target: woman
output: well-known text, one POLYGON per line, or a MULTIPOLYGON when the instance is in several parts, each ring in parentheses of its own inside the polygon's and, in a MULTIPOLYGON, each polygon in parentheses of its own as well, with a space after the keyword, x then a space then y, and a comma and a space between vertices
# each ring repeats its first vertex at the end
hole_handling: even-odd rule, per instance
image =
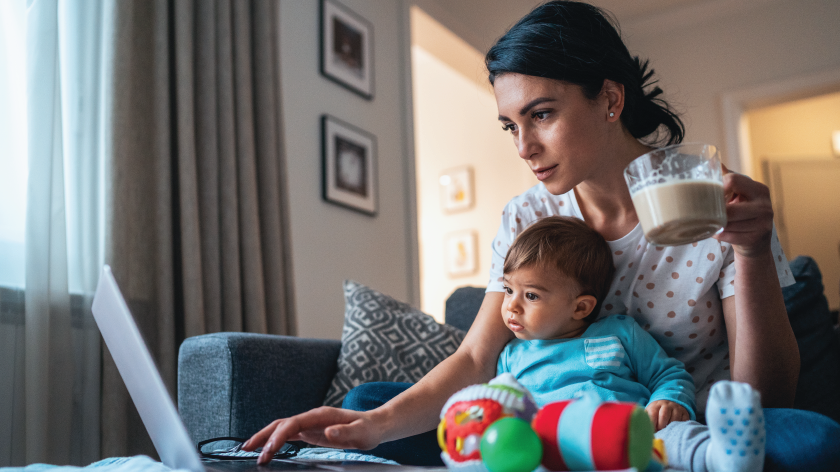
POLYGON ((792 406, 799 370, 798 348, 787 317, 780 285, 793 282, 773 231, 772 210, 766 186, 732 172, 724 177, 728 223, 722 234, 698 244, 658 250, 645 243, 622 172, 631 161, 657 144, 681 142, 684 132, 681 121, 659 97, 661 89, 649 87, 653 73, 629 53, 616 30, 598 9, 585 3, 554 1, 536 8, 508 31, 485 57, 503 128, 511 133, 519 154, 541 183, 508 203, 495 241, 490 284, 477 318, 458 351, 410 388, 389 384, 370 384, 352 391, 344 406, 368 411, 322 408, 271 423, 245 445, 250 449, 265 444, 264 460, 285 441, 297 439, 320 445, 368 450, 388 441, 409 438, 380 446, 372 453, 415 464, 437 463, 433 437, 413 435, 436 428, 440 409, 450 395, 468 385, 485 382, 494 376, 499 353, 512 336, 499 317, 503 296, 499 278, 505 253, 514 236, 538 217, 556 214, 580 217, 612 243, 617 274, 604 310, 628 312, 660 342, 669 354, 682 360, 693 375, 698 391, 697 405, 704 405, 710 383, 725 378, 746 382, 761 392, 767 420, 767 463, 815 469, 838 458, 820 454, 826 447, 796 452, 791 444, 812 444, 821 438, 838 438, 840 426, 821 415, 784 409, 792 406), (414 456, 393 456, 391 448, 414 456))

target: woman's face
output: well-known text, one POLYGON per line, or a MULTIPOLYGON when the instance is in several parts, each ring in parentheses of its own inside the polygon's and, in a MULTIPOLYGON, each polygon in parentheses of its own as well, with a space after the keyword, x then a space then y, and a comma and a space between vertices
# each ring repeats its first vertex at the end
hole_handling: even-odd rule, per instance
POLYGON ((512 73, 508 73, 496 78, 494 88, 500 120, 504 129, 510 131, 521 158, 525 160, 536 176, 553 195, 564 194, 599 170, 608 148, 608 113, 609 101, 603 94, 593 100, 586 98, 580 86, 556 80, 512 73))

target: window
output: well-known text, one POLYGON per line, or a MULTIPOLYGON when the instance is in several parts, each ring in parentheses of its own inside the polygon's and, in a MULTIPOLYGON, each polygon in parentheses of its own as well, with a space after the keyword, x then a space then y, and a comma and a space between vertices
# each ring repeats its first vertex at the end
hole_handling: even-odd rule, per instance
POLYGON ((27 129, 26 96, 25 27, 26 0, 0 1, 0 286, 11 287, 25 287, 25 237, 27 173, 27 129))

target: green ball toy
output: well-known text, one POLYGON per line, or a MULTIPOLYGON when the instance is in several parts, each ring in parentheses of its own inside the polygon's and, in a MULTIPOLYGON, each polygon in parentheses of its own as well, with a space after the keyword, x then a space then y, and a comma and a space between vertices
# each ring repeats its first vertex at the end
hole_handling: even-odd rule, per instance
POLYGON ((531 472, 540 465, 543 453, 541 440, 536 433, 526 421, 513 417, 507 417, 498 420, 487 427, 481 438, 480 447, 481 457, 485 465, 490 472, 531 472))

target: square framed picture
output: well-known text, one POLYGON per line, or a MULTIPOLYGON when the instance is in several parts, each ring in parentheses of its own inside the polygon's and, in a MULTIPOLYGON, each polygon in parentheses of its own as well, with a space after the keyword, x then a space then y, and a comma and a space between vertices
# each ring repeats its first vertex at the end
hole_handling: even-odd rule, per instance
POLYGON ((440 178, 442 207, 445 212, 451 213, 468 210, 473 207, 474 203, 473 170, 471 166, 465 166, 448 170, 443 173, 440 178))
POLYGON ((373 28, 371 23, 335 0, 321 0, 321 74, 369 100, 373 98, 374 85, 373 76, 373 28))
POLYGON ((451 277, 456 277, 472 275, 476 273, 478 269, 477 246, 477 233, 473 230, 466 230, 447 235, 445 241, 446 268, 447 274, 451 277))
POLYGON ((371 215, 375 215, 377 211, 377 194, 376 141, 375 136, 329 115, 323 115, 321 120, 322 132, 323 197, 326 201, 371 215))

